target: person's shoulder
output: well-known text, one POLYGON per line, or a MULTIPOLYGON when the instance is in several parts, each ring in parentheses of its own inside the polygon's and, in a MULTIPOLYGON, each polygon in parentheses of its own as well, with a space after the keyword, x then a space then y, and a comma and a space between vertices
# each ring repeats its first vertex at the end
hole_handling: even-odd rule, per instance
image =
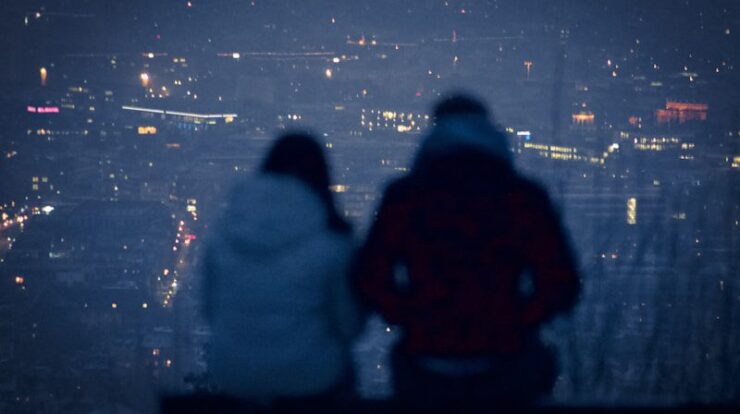
POLYGON ((414 178, 410 175, 405 175, 405 176, 394 179, 385 186, 383 193, 383 201, 386 202, 399 201, 404 199, 410 195, 414 187, 414 178))
POLYGON ((529 177, 525 176, 520 173, 515 173, 513 176, 513 193, 518 195, 518 198, 528 201, 526 203, 539 208, 546 208, 550 203, 550 196, 545 186, 538 181, 529 177))
POLYGON ((548 192, 545 186, 540 182, 536 180, 529 177, 524 176, 520 174, 516 174, 517 179, 519 185, 522 190, 532 194, 534 196, 542 198, 548 198, 548 192))

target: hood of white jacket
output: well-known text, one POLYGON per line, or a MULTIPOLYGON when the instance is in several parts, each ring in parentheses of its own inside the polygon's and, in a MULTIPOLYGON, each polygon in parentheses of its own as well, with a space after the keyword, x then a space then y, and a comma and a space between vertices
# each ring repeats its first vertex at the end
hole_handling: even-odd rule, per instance
POLYGON ((219 241, 237 252, 260 253, 270 254, 290 247, 321 232, 326 231, 327 221, 326 209, 319 197, 306 185, 296 179, 272 174, 263 174, 236 185, 231 195, 228 207, 220 225, 219 233, 224 238, 219 241))

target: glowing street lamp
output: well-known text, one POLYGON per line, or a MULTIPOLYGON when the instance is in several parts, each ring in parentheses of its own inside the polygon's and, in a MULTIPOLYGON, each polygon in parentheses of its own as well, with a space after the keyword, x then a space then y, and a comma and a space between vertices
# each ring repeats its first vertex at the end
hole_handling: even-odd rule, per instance
POLYGON ((531 68, 533 64, 533 62, 531 61, 524 61, 524 66, 526 67, 527 75, 527 80, 529 80, 530 76, 531 68))
POLYGON ((48 73, 47 69, 45 67, 41 67, 40 70, 40 80, 41 86, 46 86, 47 81, 48 73))
POLYGON ((328 68, 325 70, 325 74, 326 78, 331 79, 333 77, 333 73, 332 69, 328 68))
POLYGON ((142 87, 148 87, 150 80, 150 75, 149 77, 148 73, 142 73, 140 74, 140 78, 142 85, 142 87))

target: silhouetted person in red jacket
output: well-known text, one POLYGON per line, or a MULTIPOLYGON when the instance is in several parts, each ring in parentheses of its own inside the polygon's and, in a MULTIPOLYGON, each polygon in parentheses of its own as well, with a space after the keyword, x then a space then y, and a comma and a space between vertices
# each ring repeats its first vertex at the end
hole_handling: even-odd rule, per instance
POLYGON ((401 328, 401 339, 392 356, 396 397, 408 407, 437 409, 464 404, 476 406, 528 404, 551 391, 556 375, 554 355, 538 341, 539 327, 554 316, 573 307, 579 290, 579 281, 572 252, 558 216, 545 190, 515 171, 506 137, 489 121, 486 109, 475 100, 461 95, 442 101, 435 110, 435 126, 420 148, 410 174, 391 183, 385 191, 376 219, 356 263, 356 281, 367 303, 384 317, 386 321, 401 328))

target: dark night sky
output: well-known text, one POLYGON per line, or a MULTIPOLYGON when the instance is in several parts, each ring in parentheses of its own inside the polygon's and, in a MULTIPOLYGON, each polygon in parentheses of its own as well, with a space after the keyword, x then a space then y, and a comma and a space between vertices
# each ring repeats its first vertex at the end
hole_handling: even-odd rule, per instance
POLYGON ((514 26, 538 28, 545 24, 570 28, 573 41, 617 47, 629 45, 639 37, 650 54, 659 54, 665 49, 696 50, 708 58, 727 57, 737 54, 739 42, 732 41, 736 35, 727 36, 724 31, 737 25, 740 7, 737 1, 535 1, 451 1, 417 2, 377 1, 328 2, 259 1, 233 0, 194 0, 190 9, 183 0, 107 2, 82 0, 20 2, 13 0, 1 18, 12 36, 5 36, 5 48, 19 49, 40 48, 50 53, 109 52, 165 49, 184 50, 209 47, 208 38, 214 48, 240 47, 246 49, 275 48, 290 49, 332 47, 345 41, 346 36, 375 35, 387 41, 415 41, 449 35, 453 29, 461 35, 501 35, 514 26), (24 36, 23 18, 31 15, 30 29, 35 31, 33 36, 24 36), (34 28, 33 13, 42 11, 43 28, 34 28), (330 24, 333 16, 337 24, 330 24), (276 29, 265 27, 274 24, 276 29))

